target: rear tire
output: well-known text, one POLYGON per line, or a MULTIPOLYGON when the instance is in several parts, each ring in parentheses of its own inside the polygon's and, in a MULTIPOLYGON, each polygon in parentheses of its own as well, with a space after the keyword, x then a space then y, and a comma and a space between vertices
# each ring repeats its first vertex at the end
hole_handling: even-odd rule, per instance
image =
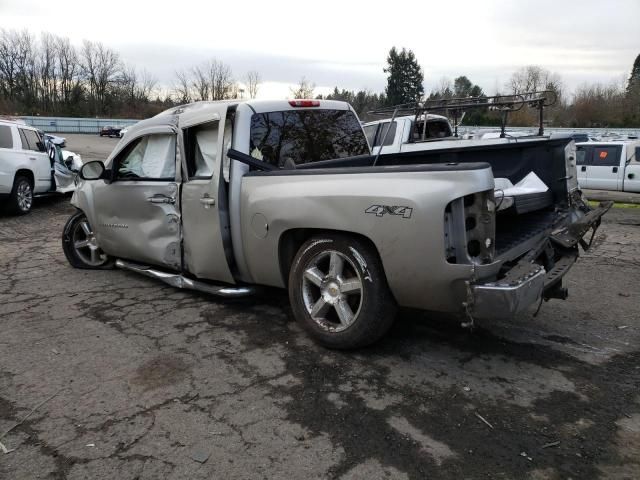
POLYGON ((15 177, 11 193, 9 199, 9 211, 14 214, 19 215, 27 214, 31 210, 33 202, 33 186, 31 182, 27 177, 20 175, 15 177))
POLYGON ((334 234, 313 237, 303 244, 294 259, 289 276, 289 297, 295 317, 310 335, 323 346, 335 349, 351 349, 367 346, 379 340, 392 326, 397 309, 395 301, 389 289, 381 262, 375 249, 367 243, 353 236, 334 234))
POLYGON ((95 236, 86 216, 81 210, 70 217, 65 225, 62 237, 62 244, 63 250, 68 261, 74 268, 87 269, 110 269, 114 267, 114 260, 103 252, 98 245, 95 236))

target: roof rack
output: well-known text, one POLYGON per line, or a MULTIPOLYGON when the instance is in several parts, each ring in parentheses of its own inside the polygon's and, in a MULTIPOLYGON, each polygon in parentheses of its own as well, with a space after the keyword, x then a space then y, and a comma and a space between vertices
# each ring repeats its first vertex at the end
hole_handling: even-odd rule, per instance
MULTIPOLYGON (((420 102, 407 103, 378 109, 367 112, 373 115, 387 116, 391 115, 393 121, 397 115, 415 115, 417 123, 420 116, 426 116, 428 112, 444 111, 447 116, 453 117, 455 131, 454 136, 458 137, 458 127, 467 110, 481 108, 502 112, 501 131, 501 139, 506 136, 505 130, 508 114, 520 110, 525 106, 537 109, 539 113, 539 130, 538 135, 542 136, 544 132, 543 117, 544 108, 554 105, 557 100, 557 94, 550 90, 540 91, 526 92, 518 94, 474 97, 459 97, 439 99, 431 99, 420 102)), ((422 140, 426 137, 426 120, 423 125, 422 140)))

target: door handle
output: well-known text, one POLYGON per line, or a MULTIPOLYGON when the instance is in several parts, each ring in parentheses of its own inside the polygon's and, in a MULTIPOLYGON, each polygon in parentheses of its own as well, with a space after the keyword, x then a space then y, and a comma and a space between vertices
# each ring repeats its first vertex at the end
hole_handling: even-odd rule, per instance
POLYGON ((216 202, 214 198, 206 197, 201 197, 199 201, 206 207, 204 208, 209 208, 210 206, 214 206, 216 202))
POLYGON ((613 173, 617 173, 618 171, 618 167, 613 167, 612 170, 613 173))
POLYGON ((628 176, 629 179, 633 179, 635 177, 634 173, 629 173, 628 176))
POLYGON ((158 195, 155 196, 146 198, 148 199, 146 200, 151 203, 158 204, 175 204, 175 198, 158 195))
POLYGON ((582 166, 581 169, 582 172, 585 172, 586 170, 586 166, 582 166))
POLYGON ((34 161, 38 159, 35 157, 29 157, 30 160, 34 160, 34 161))

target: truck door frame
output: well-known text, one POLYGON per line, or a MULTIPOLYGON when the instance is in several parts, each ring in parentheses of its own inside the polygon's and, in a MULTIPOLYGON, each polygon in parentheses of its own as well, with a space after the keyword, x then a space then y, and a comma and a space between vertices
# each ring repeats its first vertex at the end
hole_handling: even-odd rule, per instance
POLYGON ((180 122, 180 132, 182 180, 181 192, 182 245, 183 272, 191 274, 199 278, 232 284, 236 283, 230 264, 232 258, 226 192, 225 179, 222 171, 227 113, 227 105, 220 105, 220 111, 214 114, 209 113, 206 117, 194 116, 180 122), (196 154, 186 142, 197 142, 197 138, 192 138, 187 130, 202 128, 217 123, 215 150, 206 155, 214 157, 210 164, 211 174, 197 174, 190 165, 191 156, 196 154))

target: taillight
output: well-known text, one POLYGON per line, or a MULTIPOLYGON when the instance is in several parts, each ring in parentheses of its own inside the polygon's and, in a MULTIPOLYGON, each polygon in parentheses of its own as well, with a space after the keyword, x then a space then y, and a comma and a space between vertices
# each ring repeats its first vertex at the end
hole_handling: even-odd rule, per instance
POLYGON ((495 202, 492 190, 468 195, 450 202, 445 209, 445 255, 449 263, 463 263, 486 264, 492 262, 495 254, 495 202))
POLYGON ((294 100, 289 100, 289 104, 293 107, 318 107, 320 106, 320 102, 319 100, 297 99, 292 99, 294 100))

